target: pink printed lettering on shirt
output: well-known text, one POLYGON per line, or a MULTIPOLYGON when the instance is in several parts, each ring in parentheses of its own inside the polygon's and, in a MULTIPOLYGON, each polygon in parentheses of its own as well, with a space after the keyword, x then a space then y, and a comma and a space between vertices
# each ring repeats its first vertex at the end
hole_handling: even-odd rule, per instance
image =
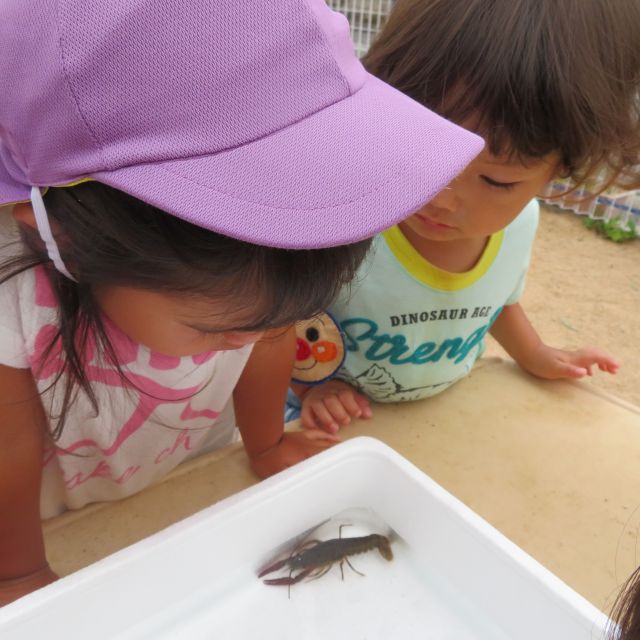
POLYGON ((34 269, 35 283, 35 295, 36 305, 47 308, 54 308, 57 306, 57 302, 44 268, 39 266, 34 269))
POLYGON ((192 408, 190 400, 180 415, 180 419, 184 421, 191 419, 202 417, 213 419, 217 418, 219 416, 219 412, 207 408, 200 410, 196 410, 192 408))
MULTIPOLYGON (((78 347, 84 349, 85 375, 90 382, 102 384, 112 388, 126 389, 130 397, 138 399, 129 417, 118 430, 110 444, 102 445, 92 438, 81 438, 63 447, 53 447, 45 452, 43 462, 44 466, 56 457, 88 452, 82 449, 99 450, 105 456, 113 456, 126 441, 146 423, 157 408, 165 404, 186 403, 179 419, 184 422, 198 418, 217 419, 219 412, 208 408, 197 410, 191 406, 191 399, 202 387, 194 386, 178 389, 166 386, 149 377, 129 371, 124 371, 124 376, 114 368, 92 363, 96 354, 95 336, 91 332, 78 347)), ((63 372, 64 362, 60 338, 54 341, 59 331, 55 325, 48 324, 41 327, 36 337, 30 361, 34 376, 39 380, 47 380, 63 372)), ((102 320, 119 364, 124 365, 137 361, 140 347, 106 317, 102 320)), ((138 471, 139 466, 128 467, 119 477, 115 477, 108 462, 100 460, 90 473, 78 473, 64 481, 69 491, 91 479, 103 478, 118 483, 124 483, 138 471)), ((36 269, 36 305, 54 308, 57 303, 44 269, 36 269)), ((191 441, 187 430, 182 430, 173 445, 158 454, 156 464, 174 454, 180 447, 191 451, 191 441)), ((178 368, 181 359, 150 353, 150 365, 157 370, 178 368)), ((210 361, 217 353, 213 351, 191 356, 195 365, 210 361)))
POLYGON ((182 430, 178 435, 173 445, 162 450, 155 459, 154 464, 159 464, 175 453, 181 444, 186 451, 190 451, 192 447, 191 446, 190 436, 188 430, 182 430))
POLYGON ((130 478, 134 476, 141 467, 140 465, 132 465, 127 468, 120 476, 114 479, 116 483, 121 485, 127 482, 130 478))
POLYGON ((34 341, 34 351, 30 356, 30 366, 34 377, 38 380, 45 380, 61 371, 62 367, 61 353, 62 347, 59 339, 52 343, 58 332, 58 328, 54 325, 50 324, 46 324, 41 327, 34 341), (45 361, 44 359, 45 352, 52 345, 45 361))
POLYGON ((149 362, 150 366, 155 369, 160 370, 171 370, 179 367, 181 361, 180 357, 168 356, 155 352, 151 352, 149 362))
MULTIPOLYGON (((156 408, 164 404, 183 401, 188 397, 194 395, 199 390, 198 386, 182 389, 172 389, 159 384, 147 377, 127 372, 127 378, 136 390, 141 390, 138 403, 130 417, 121 428, 112 444, 105 448, 100 447, 96 441, 89 438, 78 441, 66 447, 66 453, 72 453, 83 447, 96 447, 105 455, 109 456, 114 454, 126 440, 138 430, 149 418, 156 408)), ((86 369, 87 378, 92 381, 100 382, 109 386, 122 388, 126 386, 120 375, 116 372, 91 366, 86 369)))
POLYGON ((72 490, 92 479, 107 479, 121 485, 127 482, 141 467, 137 465, 127 467, 123 473, 119 477, 114 477, 113 472, 109 464, 105 461, 101 459, 92 471, 87 474, 77 473, 70 478, 65 478, 64 483, 67 490, 72 490))
MULTIPOLYGON (((104 384, 109 387, 122 388, 129 387, 132 395, 138 392, 138 402, 132 414, 119 431, 111 445, 103 448, 95 440, 88 438, 79 440, 69 445, 63 450, 58 450, 56 455, 66 455, 77 452, 81 447, 95 447, 108 456, 113 455, 127 439, 141 427, 158 407, 164 404, 186 401, 200 390, 198 386, 176 389, 165 386, 148 377, 127 371, 125 381, 120 373, 114 370, 94 365, 89 365, 84 368, 88 381, 104 384)), ((43 366, 39 366, 44 351, 57 331, 55 325, 44 325, 35 339, 35 351, 31 358, 34 374, 39 379, 46 379, 59 373, 63 366, 59 341, 53 347, 43 366)), ((181 416, 182 421, 204 416, 213 419, 218 418, 219 412, 209 409, 198 411, 191 409, 189 402, 181 416)))
POLYGON ((192 361, 197 365, 206 363, 214 357, 218 353, 215 351, 209 351, 211 352, 206 352, 198 354, 192 356, 192 361))

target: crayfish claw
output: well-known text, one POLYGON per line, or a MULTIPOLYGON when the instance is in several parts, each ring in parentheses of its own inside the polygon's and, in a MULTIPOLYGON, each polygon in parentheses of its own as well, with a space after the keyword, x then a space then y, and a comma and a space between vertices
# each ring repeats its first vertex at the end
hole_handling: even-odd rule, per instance
MULTIPOLYGON (((288 558, 279 561, 273 564, 268 566, 260 571, 258 574, 258 578, 261 578, 266 575, 283 567, 288 562, 288 558)), ((266 585, 271 583, 265 580, 266 585)))
POLYGON ((281 586, 289 586, 295 584, 299 582, 308 576, 312 572, 311 568, 306 570, 302 571, 295 576, 290 575, 286 577, 267 579, 263 580, 264 584, 270 585, 281 586))
POLYGON ((290 585, 295 583, 295 579, 290 577, 281 577, 283 578, 264 579, 263 582, 264 584, 274 586, 283 586, 290 585))

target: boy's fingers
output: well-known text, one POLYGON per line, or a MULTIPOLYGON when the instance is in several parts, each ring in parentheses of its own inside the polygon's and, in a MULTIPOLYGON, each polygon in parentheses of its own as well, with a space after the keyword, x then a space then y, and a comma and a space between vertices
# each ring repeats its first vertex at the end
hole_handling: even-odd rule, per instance
POLYGON ((331 432, 336 432, 339 427, 327 409, 323 401, 318 400, 311 405, 311 409, 314 415, 317 424, 331 432))
POLYGON ((562 363, 559 368, 560 377, 564 377, 578 379, 583 377, 589 373, 589 371, 587 368, 581 367, 567 363, 562 363))
POLYGON ((344 390, 339 395, 339 400, 344 408, 350 416, 355 417, 360 417, 362 411, 360 406, 356 400, 354 392, 350 390, 344 390))
POLYGON ((326 446, 324 443, 334 444, 341 441, 341 439, 338 435, 329 433, 321 429, 310 429, 303 432, 306 439, 313 442, 315 445, 322 446, 326 446))
POLYGON ((331 396, 327 398, 326 397, 324 402, 325 406, 333 418, 338 422, 342 424, 349 424, 351 421, 348 410, 343 405, 342 401, 336 396, 331 396))
POLYGON ((314 429, 319 428, 319 426, 314 418, 313 414, 309 407, 303 407, 301 411, 301 422, 302 426, 306 429, 314 429))
POLYGON ((576 359, 581 363, 588 363, 607 364, 615 366, 620 366, 616 359, 609 354, 597 348, 587 348, 585 349, 581 349, 575 352, 576 359))
POLYGON ((361 417, 366 418, 371 418, 372 414, 369 401, 366 397, 360 394, 356 393, 354 396, 355 400, 358 404, 360 408, 361 412, 361 417))
POLYGON ((594 362, 592 358, 582 357, 576 359, 571 362, 563 362, 563 368, 568 368, 572 369, 576 373, 580 372, 582 378, 585 375, 592 376, 592 367, 594 362))
POLYGON ((607 358, 598 361, 597 364, 600 369, 609 373, 616 373, 620 366, 618 362, 611 358, 607 358))
POLYGON ((576 351, 572 360, 575 365, 582 366, 588 371, 588 375, 592 375, 592 369, 593 365, 597 365, 600 370, 610 373, 615 374, 619 368, 620 364, 612 357, 608 354, 596 348, 589 348, 576 351))

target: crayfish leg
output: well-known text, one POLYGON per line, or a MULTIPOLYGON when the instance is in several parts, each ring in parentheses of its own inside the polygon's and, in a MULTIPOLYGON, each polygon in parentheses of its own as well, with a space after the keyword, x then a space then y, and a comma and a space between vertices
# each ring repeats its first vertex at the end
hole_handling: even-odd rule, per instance
POLYGON ((327 565, 316 569, 310 570, 310 574, 309 581, 315 580, 325 575, 331 568, 332 564, 331 563, 327 565))
MULTIPOLYGON (((355 568, 351 563, 348 558, 345 557, 341 563, 340 562, 341 573, 342 571, 342 566, 343 562, 346 562, 351 569, 356 573, 361 576, 365 577, 365 574, 356 569, 355 568)), ((344 575, 343 578, 344 580, 344 575)))

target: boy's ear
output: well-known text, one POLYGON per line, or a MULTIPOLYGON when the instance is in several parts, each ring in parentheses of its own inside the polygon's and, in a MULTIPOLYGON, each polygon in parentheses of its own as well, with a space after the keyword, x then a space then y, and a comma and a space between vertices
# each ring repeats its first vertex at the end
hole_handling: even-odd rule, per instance
POLYGON ((555 174, 555 178, 560 179, 568 179, 571 175, 571 170, 560 161, 559 160, 555 174))
POLYGON ((15 205, 12 211, 12 214, 17 223, 27 225, 35 229, 37 225, 34 212, 30 203, 20 203, 15 205))

